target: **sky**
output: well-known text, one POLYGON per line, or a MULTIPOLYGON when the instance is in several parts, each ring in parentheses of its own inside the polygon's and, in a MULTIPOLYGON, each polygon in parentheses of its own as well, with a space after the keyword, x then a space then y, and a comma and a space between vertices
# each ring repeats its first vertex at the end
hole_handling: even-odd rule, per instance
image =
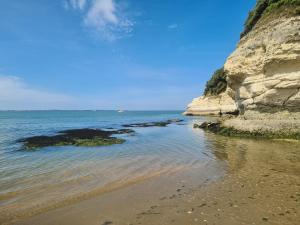
POLYGON ((255 0, 231 0, 230 2, 223 0, 77 0, 0 0, 0 110, 61 109, 101 109, 150 110, 183 110, 193 98, 202 95, 205 84, 215 70, 223 66, 226 59, 235 48, 239 40, 239 35, 249 11, 255 4, 255 0))

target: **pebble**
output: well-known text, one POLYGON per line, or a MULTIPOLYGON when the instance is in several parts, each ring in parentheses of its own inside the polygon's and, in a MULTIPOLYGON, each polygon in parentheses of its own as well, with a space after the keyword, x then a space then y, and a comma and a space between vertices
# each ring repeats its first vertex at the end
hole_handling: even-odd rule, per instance
POLYGON ((109 225, 114 223, 111 221, 106 221, 101 225, 109 225))
POLYGON ((194 208, 191 209, 191 210, 186 213, 191 214, 192 214, 194 210, 194 208))
POLYGON ((268 218, 267 217, 263 217, 262 220, 264 221, 268 221, 268 218))

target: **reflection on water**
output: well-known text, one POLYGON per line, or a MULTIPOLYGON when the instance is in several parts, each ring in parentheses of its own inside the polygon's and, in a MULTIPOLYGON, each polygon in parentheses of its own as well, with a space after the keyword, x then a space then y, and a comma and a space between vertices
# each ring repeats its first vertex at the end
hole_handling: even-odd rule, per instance
POLYGON ((268 167, 275 171, 283 172, 287 174, 300 176, 300 142, 296 141, 268 140, 256 139, 251 139, 229 138, 206 133, 205 137, 211 145, 210 149, 212 152, 218 159, 227 161, 228 167, 228 171, 231 172, 245 168, 260 169, 268 167))
POLYGON ((5 221, 17 215, 27 215, 94 195, 163 174, 168 174, 192 168, 199 174, 205 174, 209 173, 202 165, 210 164, 206 168, 215 167, 214 172, 221 176, 224 172, 231 173, 246 167, 254 170, 261 167, 270 166, 275 171, 282 171, 288 174, 299 175, 300 161, 299 143, 259 140, 227 138, 207 133, 192 128, 193 123, 204 119, 186 118, 187 125, 171 125, 166 128, 138 128, 133 136, 125 136, 127 143, 120 145, 96 148, 72 147, 51 147, 32 152, 18 151, 20 145, 14 142, 19 138, 39 134, 51 134, 58 130, 71 128, 94 127, 99 128, 111 126, 116 128, 123 124, 133 122, 158 121, 166 119, 181 118, 180 112, 126 112, 121 114, 110 112, 72 112, 45 112, 0 114, 0 218, 5 221))

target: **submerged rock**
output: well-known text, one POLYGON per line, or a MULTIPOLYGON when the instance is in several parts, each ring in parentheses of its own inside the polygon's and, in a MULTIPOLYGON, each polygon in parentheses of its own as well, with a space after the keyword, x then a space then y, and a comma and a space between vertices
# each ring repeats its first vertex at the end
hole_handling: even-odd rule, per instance
POLYGON ((140 123, 126 124, 122 126, 125 127, 133 128, 137 127, 144 127, 142 128, 149 127, 165 127, 173 123, 177 123, 178 124, 184 121, 185 120, 177 119, 173 119, 169 120, 156 122, 150 122, 140 123))
POLYGON ((217 133, 219 130, 221 126, 221 123, 217 122, 205 122, 199 125, 197 124, 194 124, 194 128, 198 128, 211 131, 215 133, 217 133))
POLYGON ((120 138, 112 137, 112 135, 117 134, 123 134, 134 133, 134 130, 128 129, 112 130, 108 131, 99 129, 73 129, 69 130, 60 131, 58 135, 50 136, 36 136, 18 140, 24 144, 25 149, 32 149, 53 146, 69 146, 67 145, 80 146, 92 147, 101 146, 106 146, 116 144, 121 144, 125 142, 125 140, 120 138))
POLYGON ((57 135, 47 136, 44 135, 25 138, 17 141, 23 143, 25 149, 33 149, 45 147, 56 146, 66 146, 70 145, 75 146, 84 146, 88 147, 105 146, 117 144, 121 144, 125 142, 125 140, 121 138, 113 137, 113 135, 130 134, 135 133, 135 131, 127 128, 146 127, 165 127, 170 124, 173 123, 179 124, 185 120, 179 119, 172 119, 170 120, 155 122, 139 123, 123 125, 124 129, 117 129, 108 128, 104 130, 100 129, 74 129, 59 131, 57 135))
POLYGON ((212 132, 212 133, 224 136, 233 137, 257 138, 278 139, 291 139, 300 140, 300 132, 296 131, 283 131, 261 130, 251 130, 253 131, 245 130, 239 130, 232 127, 225 126, 223 123, 219 122, 205 122, 201 124, 194 124, 194 128, 197 129, 202 129, 206 131, 212 132))
POLYGON ((200 124, 194 124, 193 128, 194 127, 195 128, 206 129, 208 125, 208 123, 207 122, 203 122, 203 123, 199 125, 200 124))

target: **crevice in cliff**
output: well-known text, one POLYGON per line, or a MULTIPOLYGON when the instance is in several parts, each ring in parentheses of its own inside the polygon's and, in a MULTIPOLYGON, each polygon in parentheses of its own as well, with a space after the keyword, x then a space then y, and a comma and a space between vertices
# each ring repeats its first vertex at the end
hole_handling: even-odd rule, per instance
POLYGON ((296 89, 295 93, 291 94, 283 103, 282 106, 285 107, 286 107, 286 103, 293 97, 298 94, 298 93, 300 90, 300 88, 296 89))

